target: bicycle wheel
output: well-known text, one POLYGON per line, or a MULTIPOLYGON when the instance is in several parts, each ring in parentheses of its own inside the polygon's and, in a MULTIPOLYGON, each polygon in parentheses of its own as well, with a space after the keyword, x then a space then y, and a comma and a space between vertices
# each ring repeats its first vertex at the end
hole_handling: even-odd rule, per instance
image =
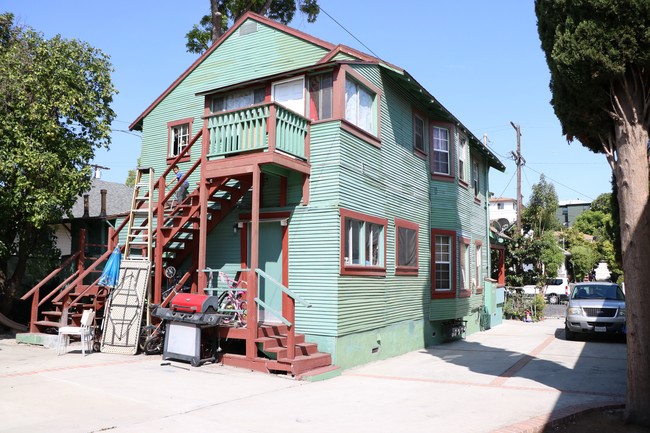
POLYGON ((155 331, 157 327, 154 325, 146 325, 148 326, 143 326, 140 331, 138 342, 138 347, 140 351, 141 352, 145 352, 145 344, 147 340, 155 331))
POLYGON ((157 354, 162 353, 163 343, 163 337, 161 333, 157 333, 150 335, 147 339, 144 344, 144 353, 148 355, 157 354))
POLYGON ((240 301, 238 309, 241 310, 238 314, 238 317, 240 326, 245 327, 247 323, 247 301, 240 301))
POLYGON ((237 317, 237 311, 236 304, 228 296, 221 305, 220 303, 219 313, 222 314, 221 323, 224 324, 231 324, 235 322, 237 317))

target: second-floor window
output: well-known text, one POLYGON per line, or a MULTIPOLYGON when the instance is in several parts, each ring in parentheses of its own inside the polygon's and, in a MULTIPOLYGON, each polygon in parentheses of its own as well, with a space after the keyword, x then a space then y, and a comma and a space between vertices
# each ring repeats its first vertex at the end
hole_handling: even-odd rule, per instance
POLYGON ((480 191, 480 175, 479 164, 477 161, 473 161, 472 166, 472 175, 474 192, 474 196, 478 198, 480 191))
POLYGON ((414 148, 418 151, 423 152, 421 153, 426 153, 424 133, 425 123, 423 118, 416 114, 413 115, 414 139, 414 148))
POLYGON ((504 203, 497 203, 497 209, 500 210, 504 210, 504 203))
POLYGON ((332 99, 332 86, 333 82, 332 77, 332 73, 326 73, 309 77, 310 115, 310 119, 315 120, 320 120, 332 118, 333 97, 332 99))
POLYGON ((362 85, 348 78, 346 81, 345 108, 345 119, 353 124, 366 131, 373 134, 375 133, 375 126, 373 120, 373 107, 375 95, 362 85))
POLYGON ((432 140, 433 144, 433 170, 434 174, 451 175, 450 169, 449 134, 449 129, 434 126, 432 130, 433 134, 432 140))
POLYGON ((214 113, 224 111, 234 110, 247 107, 256 104, 265 102, 265 88, 258 88, 256 89, 246 89, 237 91, 222 95, 218 95, 213 98, 211 110, 214 113))
POLYGON ((461 136, 459 140, 459 150, 458 157, 459 163, 458 174, 459 180, 468 183, 468 177, 467 173, 468 169, 467 165, 468 153, 468 149, 467 138, 461 136))

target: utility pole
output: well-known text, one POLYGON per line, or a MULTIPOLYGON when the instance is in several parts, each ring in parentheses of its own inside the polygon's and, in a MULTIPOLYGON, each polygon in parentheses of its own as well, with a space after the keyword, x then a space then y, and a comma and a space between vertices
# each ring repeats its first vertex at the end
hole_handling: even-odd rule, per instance
POLYGON ((512 159, 516 162, 517 166, 517 218, 516 222, 517 232, 521 235, 521 213, 522 209, 521 180, 521 167, 525 164, 525 160, 521 155, 521 133, 519 124, 515 124, 511 121, 510 123, 516 131, 517 137, 517 149, 516 154, 511 150, 512 159))

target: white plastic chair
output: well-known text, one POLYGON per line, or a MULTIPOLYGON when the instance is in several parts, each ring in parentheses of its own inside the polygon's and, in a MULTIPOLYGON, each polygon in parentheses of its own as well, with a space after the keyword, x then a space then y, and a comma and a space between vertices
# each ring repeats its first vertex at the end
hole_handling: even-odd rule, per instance
POLYGON ((86 356, 86 346, 88 346, 88 351, 92 352, 92 340, 93 322, 95 315, 95 310, 84 310, 80 322, 80 326, 66 326, 59 328, 57 348, 57 355, 61 355, 61 349, 62 345, 67 353, 67 346, 71 335, 78 335, 81 339, 82 354, 86 356))

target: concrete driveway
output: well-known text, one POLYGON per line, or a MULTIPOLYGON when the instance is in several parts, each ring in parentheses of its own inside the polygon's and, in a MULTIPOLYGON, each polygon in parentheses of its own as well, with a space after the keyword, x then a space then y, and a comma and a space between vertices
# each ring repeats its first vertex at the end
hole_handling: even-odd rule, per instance
POLYGON ((52 349, 15 343, 14 339, 0 339, 0 432, 188 432, 225 431, 248 432, 417 432, 539 432, 546 423, 591 407, 624 403, 626 387, 626 346, 624 342, 613 340, 564 341, 562 319, 551 318, 539 323, 507 321, 495 328, 457 341, 344 371, 341 376, 319 382, 306 382, 218 365, 206 365, 196 368, 180 362, 163 363, 160 356, 131 356, 97 353, 83 357, 77 349, 60 356, 52 349))

